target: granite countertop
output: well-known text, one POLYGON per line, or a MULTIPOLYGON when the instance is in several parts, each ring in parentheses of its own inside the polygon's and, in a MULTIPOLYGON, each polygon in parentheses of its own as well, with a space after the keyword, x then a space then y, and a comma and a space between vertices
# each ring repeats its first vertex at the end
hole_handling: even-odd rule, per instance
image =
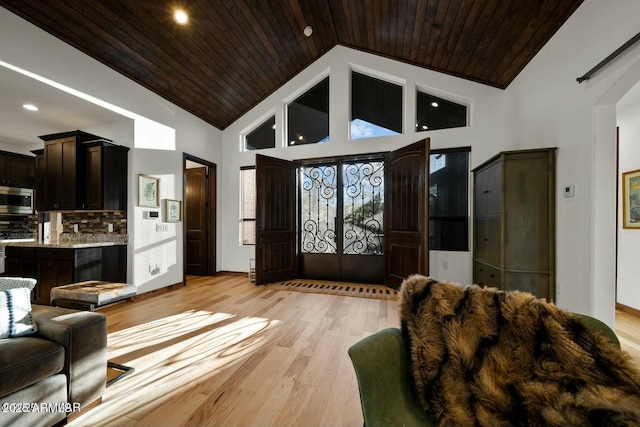
POLYGON ((6 244, 9 246, 33 247, 42 248, 68 248, 66 249, 82 248, 97 247, 119 245, 125 245, 128 243, 122 242, 94 242, 72 243, 60 243, 56 244, 37 242, 33 241, 29 242, 16 242, 15 240, 6 244))
POLYGON ((0 244, 4 245, 14 243, 33 242, 35 242, 35 239, 31 238, 32 239, 0 239, 0 244))
POLYGON ((28 239, 7 239, 3 244, 11 246, 33 247, 52 248, 84 248, 108 246, 119 245, 126 245, 128 242, 128 235, 116 234, 93 234, 71 233, 62 233, 58 238, 58 243, 46 243, 38 241, 34 238, 28 239))

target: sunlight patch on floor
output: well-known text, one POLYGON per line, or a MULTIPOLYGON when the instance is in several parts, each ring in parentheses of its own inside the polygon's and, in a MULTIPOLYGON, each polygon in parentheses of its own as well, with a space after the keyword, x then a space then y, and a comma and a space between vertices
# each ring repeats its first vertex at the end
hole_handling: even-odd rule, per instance
POLYGON ((270 331, 276 328, 282 322, 258 317, 237 318, 234 314, 200 311, 187 311, 108 334, 109 360, 135 368, 133 374, 109 387, 106 392, 102 404, 77 420, 83 425, 103 426, 126 425, 126 419, 120 419, 124 413, 129 421, 145 419, 160 405, 171 404, 171 399, 178 397, 188 388, 197 387, 207 388, 204 383, 225 372, 259 350, 268 340, 270 331), (139 396, 142 403, 137 402, 137 392, 144 390, 144 396, 139 396), (112 412, 116 407, 118 413, 112 412))

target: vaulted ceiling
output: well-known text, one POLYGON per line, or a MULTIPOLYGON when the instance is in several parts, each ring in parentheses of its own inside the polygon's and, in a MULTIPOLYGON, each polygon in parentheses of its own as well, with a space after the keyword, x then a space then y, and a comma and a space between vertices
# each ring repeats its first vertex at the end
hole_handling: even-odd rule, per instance
POLYGON ((525 66, 584 0, 110 0, 50 0, 44 1, 0 0, 0 5, 220 129, 225 128, 291 78, 336 45, 342 45, 500 88, 506 88, 525 66), (175 6, 183 7, 190 15, 189 23, 183 27, 172 21, 175 6), (314 33, 307 38, 302 31, 309 24, 314 33))

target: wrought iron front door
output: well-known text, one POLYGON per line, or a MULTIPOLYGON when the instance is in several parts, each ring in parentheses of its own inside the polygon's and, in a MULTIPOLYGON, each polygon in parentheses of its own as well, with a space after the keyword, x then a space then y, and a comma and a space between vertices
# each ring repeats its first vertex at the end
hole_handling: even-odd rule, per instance
POLYGON ((301 207, 300 212, 300 248, 303 276, 309 278, 376 283, 382 283, 384 278, 384 217, 384 161, 341 161, 330 163, 300 166, 301 207))

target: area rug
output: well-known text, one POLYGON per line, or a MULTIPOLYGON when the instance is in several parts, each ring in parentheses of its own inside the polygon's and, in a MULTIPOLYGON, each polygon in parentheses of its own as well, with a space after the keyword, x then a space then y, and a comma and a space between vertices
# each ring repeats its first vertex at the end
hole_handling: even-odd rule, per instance
POLYGON ((320 280, 299 279, 297 280, 285 281, 264 285, 264 289, 275 290, 281 290, 338 295, 377 299, 396 300, 398 294, 396 290, 382 285, 374 285, 320 280))
POLYGON ((106 387, 134 372, 134 368, 122 365, 112 362, 108 361, 107 364, 106 383, 106 387))

